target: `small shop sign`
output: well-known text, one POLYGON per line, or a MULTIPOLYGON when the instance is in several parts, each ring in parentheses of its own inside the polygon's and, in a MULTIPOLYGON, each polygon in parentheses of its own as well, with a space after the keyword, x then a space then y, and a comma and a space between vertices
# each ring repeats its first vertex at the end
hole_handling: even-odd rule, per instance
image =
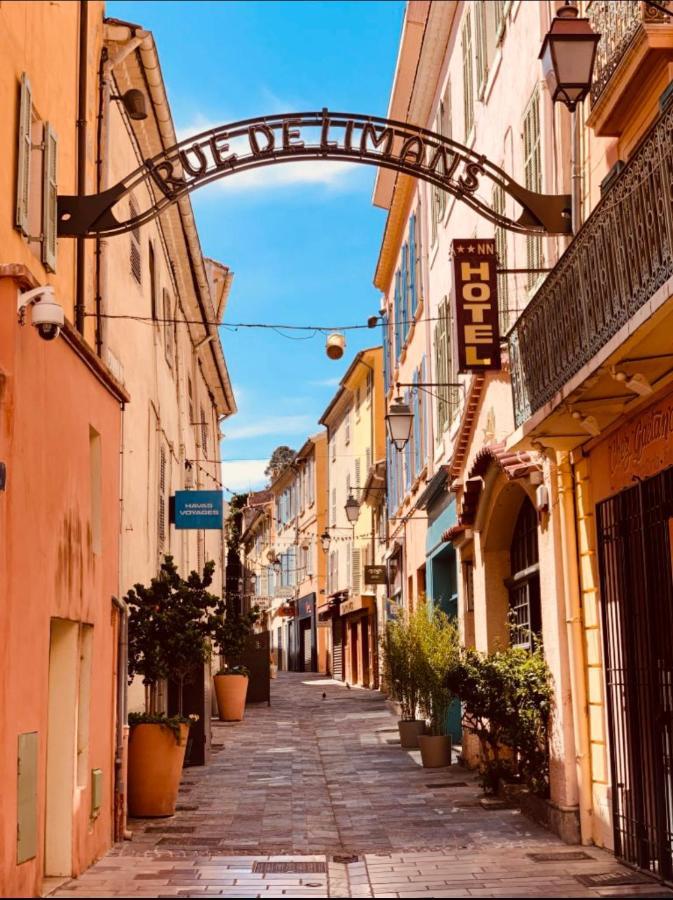
POLYGON ((452 241, 455 289, 455 317, 459 373, 478 372, 501 369, 496 266, 497 259, 494 240, 465 239, 452 241))
POLYGON ((176 529, 221 529, 223 520, 223 495, 221 491, 205 491, 187 490, 176 492, 174 498, 174 522, 176 529))
POLYGON ((386 567, 381 565, 365 565, 364 570, 364 580, 366 585, 385 585, 387 582, 387 576, 386 567))

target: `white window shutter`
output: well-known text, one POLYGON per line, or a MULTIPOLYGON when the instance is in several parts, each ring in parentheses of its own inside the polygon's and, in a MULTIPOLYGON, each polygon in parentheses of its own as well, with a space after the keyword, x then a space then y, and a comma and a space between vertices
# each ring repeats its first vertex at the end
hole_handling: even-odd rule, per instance
POLYGON ((45 266, 52 272, 56 272, 57 240, 57 159, 58 141, 55 133, 48 122, 44 126, 43 140, 44 144, 43 167, 42 222, 43 237, 42 244, 42 260, 45 266))
POLYGON ((353 593, 357 595, 361 594, 361 549, 354 546, 352 553, 352 571, 353 593))
POLYGON ((24 72, 21 77, 19 119, 16 202, 16 227, 25 235, 29 235, 29 205, 30 183, 30 170, 32 135, 32 93, 29 80, 24 72))

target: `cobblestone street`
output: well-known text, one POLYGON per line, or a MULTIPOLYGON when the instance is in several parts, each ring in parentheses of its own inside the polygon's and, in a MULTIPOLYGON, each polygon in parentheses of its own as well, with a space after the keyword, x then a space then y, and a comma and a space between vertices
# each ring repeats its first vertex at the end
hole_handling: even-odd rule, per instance
POLYGON ((611 855, 595 848, 568 847, 513 809, 485 809, 479 804, 480 790, 473 774, 456 765, 449 769, 423 770, 417 753, 400 750, 395 718, 389 713, 379 692, 356 689, 314 675, 282 674, 272 684, 272 705, 248 708, 243 724, 213 723, 214 754, 208 767, 185 769, 176 816, 169 819, 130 821, 134 840, 117 847, 79 879, 61 885, 55 897, 252 897, 317 896, 321 897, 672 896, 664 888, 618 864, 611 855), (602 887, 587 883, 587 876, 597 876, 602 887))

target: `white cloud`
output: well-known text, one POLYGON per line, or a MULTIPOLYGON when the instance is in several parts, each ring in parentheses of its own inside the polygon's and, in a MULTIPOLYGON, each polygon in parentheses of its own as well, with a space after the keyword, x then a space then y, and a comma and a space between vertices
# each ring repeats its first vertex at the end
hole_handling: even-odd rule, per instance
POLYGON ((266 485, 267 481, 264 470, 268 464, 268 459, 259 459, 261 460, 222 461, 222 482, 225 488, 235 492, 242 492, 260 489, 266 485))
POLYGON ((314 386, 318 386, 333 387, 339 385, 341 379, 337 376, 328 378, 315 380, 313 380, 308 383, 314 386))
POLYGON ((302 435, 311 433, 317 426, 312 416, 304 414, 303 415, 271 416, 256 418, 247 424, 232 425, 225 429, 225 440, 234 440, 273 435, 302 435))

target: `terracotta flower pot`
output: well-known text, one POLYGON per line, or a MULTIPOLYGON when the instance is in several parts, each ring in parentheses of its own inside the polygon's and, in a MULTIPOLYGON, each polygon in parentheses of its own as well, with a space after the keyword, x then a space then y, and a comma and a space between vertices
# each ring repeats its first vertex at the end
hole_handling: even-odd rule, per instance
POLYGON ((418 749, 419 745, 418 740, 419 736, 425 733, 426 724, 424 720, 401 720, 397 722, 400 738, 400 744, 403 749, 418 749))
POLYGON ((452 741, 450 736, 420 735, 418 740, 421 753, 422 767, 431 768, 450 766, 451 762, 452 741))
POLYGON ((241 721, 244 716, 245 704, 249 680, 248 675, 236 674, 214 676, 214 682, 220 721, 241 721))
POLYGON ((179 741, 170 727, 158 724, 139 724, 132 726, 130 731, 128 753, 128 807, 130 815, 136 817, 155 817, 170 816, 174 814, 185 754, 189 729, 187 724, 181 724, 179 741))

